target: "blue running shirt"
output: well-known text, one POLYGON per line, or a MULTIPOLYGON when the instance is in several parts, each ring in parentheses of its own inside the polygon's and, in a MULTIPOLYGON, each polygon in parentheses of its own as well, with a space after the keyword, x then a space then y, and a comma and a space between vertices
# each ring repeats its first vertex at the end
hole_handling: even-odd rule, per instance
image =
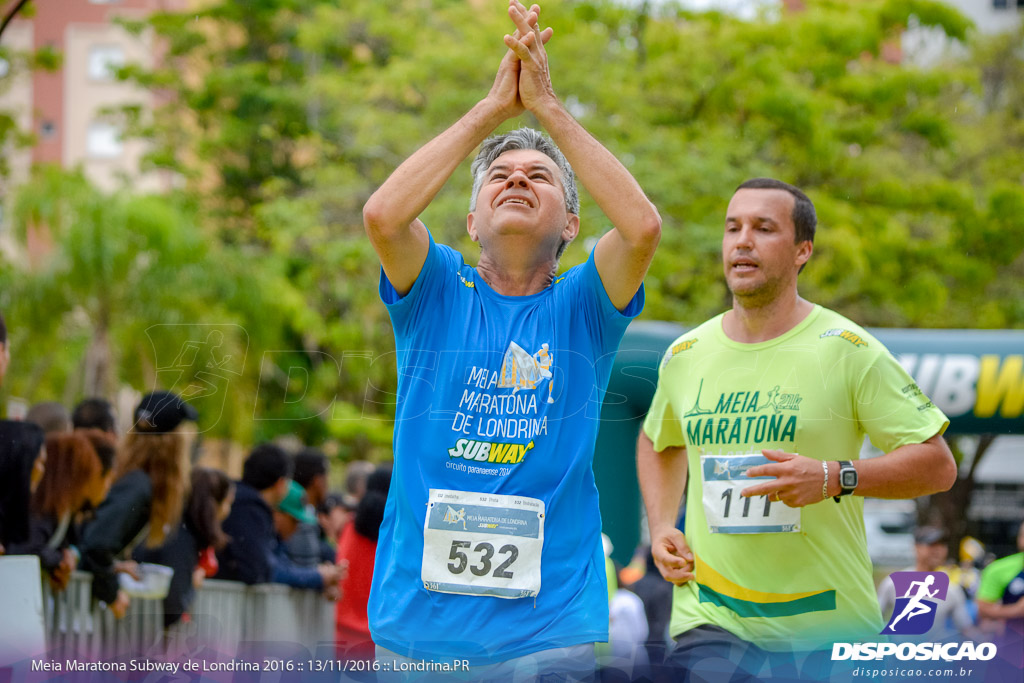
POLYGON ((585 264, 571 268, 540 293, 519 297, 498 295, 456 251, 431 239, 427 258, 410 292, 401 298, 381 271, 380 293, 395 329, 399 376, 393 476, 377 551, 368 615, 374 643, 402 655, 420 659, 468 659, 472 666, 489 664, 551 648, 608 640, 608 604, 598 498, 592 468, 599 414, 616 350, 629 321, 643 309, 643 286, 621 314, 608 299, 591 254, 585 264))

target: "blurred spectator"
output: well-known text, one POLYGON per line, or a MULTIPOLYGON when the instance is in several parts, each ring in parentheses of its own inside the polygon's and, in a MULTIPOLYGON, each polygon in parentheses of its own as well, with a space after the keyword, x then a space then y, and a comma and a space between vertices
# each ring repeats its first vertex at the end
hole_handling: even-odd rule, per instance
POLYGON ((29 535, 25 543, 13 544, 7 550, 12 554, 30 554, 39 556, 41 567, 49 573, 52 584, 58 591, 65 588, 78 561, 77 555, 70 543, 73 515, 88 502, 98 505, 106 495, 106 484, 109 480, 102 462, 90 440, 82 433, 56 434, 46 437, 47 467, 32 497, 29 520, 29 535))
POLYGON ((111 432, 106 432, 99 429, 76 429, 74 433, 80 434, 88 439, 99 458, 99 462, 103 464, 103 472, 107 474, 113 474, 114 464, 116 462, 118 453, 118 441, 111 432))
MULTIPOLYGON (((29 534, 29 508, 31 492, 41 479, 44 470, 46 457, 43 431, 35 424, 5 420, 0 420, 0 555, 4 554, 7 544, 26 542, 29 534)), ((5 320, 0 313, 0 384, 1 386, 10 362, 10 355, 5 320)))
POLYGON ((984 546, 975 538, 971 536, 966 536, 961 539, 959 550, 958 563, 943 569, 964 589, 969 601, 973 601, 977 592, 981 573, 980 568, 985 555, 984 546))
POLYGON ((664 579, 656 566, 649 546, 643 546, 641 550, 646 568, 643 576, 628 587, 642 600, 649 630, 646 647, 650 664, 658 665, 663 662, 665 654, 671 643, 668 630, 671 615, 673 584, 664 579))
POLYGON ((116 436, 116 417, 111 403, 103 398, 94 397, 83 399, 74 409, 71 417, 73 429, 97 429, 116 436))
POLYGON ((607 534, 601 533, 605 558, 609 605, 609 641, 598 645, 596 650, 602 680, 614 680, 623 677, 627 680, 646 678, 649 662, 644 644, 650 634, 644 611, 643 603, 637 595, 619 585, 618 577, 623 568, 611 558, 614 546, 607 534))
POLYGON ((366 491, 368 478, 376 469, 375 464, 362 460, 349 463, 346 468, 345 489, 345 494, 351 497, 352 506, 355 507, 361 499, 366 491))
POLYGON ((222 528, 231 540, 217 553, 221 579, 242 581, 247 584, 266 583, 271 581, 273 569, 272 553, 275 535, 272 509, 287 495, 291 472, 289 459, 284 450, 273 444, 266 443, 255 446, 244 463, 242 479, 236 483, 235 499, 222 528))
POLYGON ((304 567, 295 563, 288 554, 286 544, 302 526, 315 524, 315 518, 312 507, 308 505, 303 488, 296 481, 291 481, 285 497, 279 502, 274 511, 274 527, 277 535, 276 542, 273 547, 274 563, 272 581, 297 588, 322 590, 329 599, 338 599, 339 568, 332 561, 317 564, 313 567, 304 567))
POLYGON ((646 619, 643 602, 636 594, 625 588, 620 587, 615 592, 609 604, 609 644, 612 658, 608 666, 626 673, 631 681, 640 678, 647 670, 649 662, 645 645, 649 637, 649 626, 646 619))
MULTIPOLYGON (((967 607, 966 594, 957 582, 950 580, 945 600, 936 601, 934 624, 927 634, 927 640, 940 640, 958 635, 962 637, 973 638, 977 635, 967 607)), ((915 565, 899 571, 938 572, 948 558, 948 534, 942 528, 931 526, 915 528, 914 539, 915 565)), ((891 577, 885 577, 878 586, 878 597, 883 618, 888 622, 898 597, 891 577)))
POLYGON ((345 525, 341 532, 337 554, 338 563, 347 565, 347 575, 340 581, 342 599, 336 604, 336 639, 339 657, 358 659, 373 659, 374 645, 371 640, 368 624, 367 606, 373 573, 376 548, 391 480, 391 465, 384 465, 375 469, 365 482, 362 499, 356 509, 352 523, 345 525))
POLYGON ((355 507, 351 498, 340 493, 333 492, 328 494, 317 509, 317 518, 321 528, 329 541, 336 547, 342 530, 354 515, 355 507))
POLYGON ((139 562, 147 562, 171 567, 174 571, 167 595, 164 599, 164 625, 169 626, 178 621, 187 611, 202 581, 217 574, 218 567, 215 553, 227 544, 228 539, 222 528, 222 523, 228 515, 234 499, 235 485, 225 473, 216 469, 196 467, 191 472, 191 487, 180 525, 161 547, 155 548, 137 548, 133 558, 139 562))
POLYGON ((329 467, 329 462, 325 454, 314 448, 306 448, 295 455, 294 464, 293 480, 304 489, 308 503, 315 507, 322 503, 327 494, 327 490, 329 467))
POLYGON ((8 545, 26 542, 29 535, 29 507, 31 493, 44 474, 46 457, 43 432, 36 424, 0 420, 0 555, 8 545))
POLYGON ((1017 545, 1020 552, 994 561, 982 570, 977 596, 977 601, 979 616, 988 622, 983 624, 996 633, 1000 642, 1000 657, 1019 667, 1024 666, 1024 522, 1018 528, 1017 545))
MULTIPOLYGON (((247 584, 278 582, 293 586, 320 589, 337 581, 337 575, 333 565, 310 568, 297 567, 287 556, 281 544, 275 524, 274 510, 292 493, 292 499, 285 507, 300 516, 309 513, 304 504, 302 489, 290 480, 292 462, 283 449, 273 444, 265 443, 255 447, 243 465, 243 479, 237 483, 235 500, 222 527, 231 540, 218 554, 220 569, 219 578, 241 581, 247 584)), ((280 522, 287 524, 286 518, 280 522)))
POLYGON ((129 604, 129 596, 118 587, 116 557, 122 553, 129 554, 144 540, 147 547, 158 547, 179 524, 190 478, 190 464, 185 423, 197 421, 198 416, 194 408, 171 392, 159 391, 145 395, 134 411, 135 424, 122 440, 119 461, 115 470, 115 482, 107 497, 97 510, 95 518, 85 529, 80 550, 82 569, 93 573, 93 597, 108 604, 117 618, 123 617, 129 604))
POLYGON ((66 433, 72 430, 71 416, 63 405, 57 402, 50 401, 33 404, 26 415, 25 421, 39 425, 47 435, 54 433, 66 433))
POLYGON ((101 462, 103 474, 102 478, 95 489, 91 490, 84 503, 72 520, 72 526, 68 533, 73 552, 78 556, 83 527, 95 517, 95 511, 106 497, 112 484, 117 451, 117 441, 114 435, 98 429, 80 429, 75 431, 89 440, 101 462))
POLYGON ((304 490, 307 502, 311 507, 308 515, 303 515, 303 519, 311 520, 300 522, 298 527, 285 544, 289 556, 296 565, 303 567, 314 567, 325 562, 333 564, 335 550, 329 543, 315 516, 315 508, 322 504, 327 494, 327 484, 329 465, 327 457, 317 449, 307 448, 297 453, 294 459, 293 480, 304 490))

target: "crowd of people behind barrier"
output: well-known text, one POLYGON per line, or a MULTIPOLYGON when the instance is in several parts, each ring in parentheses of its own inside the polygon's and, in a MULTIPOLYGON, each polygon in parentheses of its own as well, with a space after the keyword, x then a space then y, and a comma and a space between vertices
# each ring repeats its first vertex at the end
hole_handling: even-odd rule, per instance
MULTIPOLYGON (((146 394, 134 409, 130 429, 119 435, 113 405, 103 398, 86 398, 71 411, 53 401, 35 404, 22 420, 0 420, 0 555, 35 555, 53 591, 63 591, 76 568, 92 574, 92 596, 120 619, 128 613, 133 591, 148 590, 147 573, 153 564, 173 570, 163 603, 166 627, 187 616, 197 588, 209 577, 249 584, 274 583, 318 591, 328 600, 336 600, 341 648, 350 644, 372 654, 365 610, 377 537, 390 480, 390 466, 358 461, 347 465, 344 493, 328 491, 329 459, 312 447, 292 454, 274 443, 257 444, 244 461, 241 480, 235 481, 220 469, 198 466, 195 422, 200 418, 194 407, 172 392, 157 391, 146 394)), ((5 321, 0 315, 0 384, 11 359, 5 321)))

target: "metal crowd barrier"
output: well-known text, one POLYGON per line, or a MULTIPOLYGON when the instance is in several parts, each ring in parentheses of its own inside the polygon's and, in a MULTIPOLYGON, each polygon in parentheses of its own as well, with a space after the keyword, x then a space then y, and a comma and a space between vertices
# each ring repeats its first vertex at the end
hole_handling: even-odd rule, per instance
POLYGON ((276 584, 246 585, 238 582, 206 580, 197 592, 186 618, 165 630, 162 600, 133 598, 125 619, 118 620, 107 610, 91 600, 91 574, 76 571, 64 592, 54 592, 43 579, 43 608, 47 651, 69 653, 94 660, 113 660, 127 656, 175 656, 203 649, 228 658, 250 654, 254 647, 285 643, 313 654, 333 641, 334 604, 315 591, 295 589, 276 584))

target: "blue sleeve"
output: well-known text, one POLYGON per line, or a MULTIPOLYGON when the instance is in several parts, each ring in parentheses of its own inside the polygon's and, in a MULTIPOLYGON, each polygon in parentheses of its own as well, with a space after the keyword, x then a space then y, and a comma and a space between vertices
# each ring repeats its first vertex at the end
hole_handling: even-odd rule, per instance
POLYGON ((404 296, 400 296, 388 279, 382 267, 380 272, 379 295, 387 308, 397 337, 406 338, 410 330, 415 328, 424 316, 436 317, 445 313, 440 308, 448 298, 446 294, 457 280, 459 270, 463 264, 461 255, 449 247, 437 244, 428 232, 429 239, 428 254, 421 270, 411 289, 404 296))
POLYGON ((318 544, 319 542, 320 561, 326 563, 334 563, 336 560, 336 550, 329 542, 324 539, 319 539, 318 544))
POLYGON ((582 317, 582 322, 602 353, 611 353, 616 350, 628 325, 643 309, 645 301, 645 291, 642 283, 624 310, 619 311, 610 300, 594 261, 594 253, 592 250, 586 262, 569 270, 563 277, 569 287, 570 296, 574 296, 573 292, 578 292, 577 309, 582 317))
POLYGON ((323 582, 319 572, 316 568, 300 567, 294 564, 288 556, 284 544, 276 540, 274 551, 272 555, 272 582, 283 584, 296 588, 319 590, 323 589, 323 582))

